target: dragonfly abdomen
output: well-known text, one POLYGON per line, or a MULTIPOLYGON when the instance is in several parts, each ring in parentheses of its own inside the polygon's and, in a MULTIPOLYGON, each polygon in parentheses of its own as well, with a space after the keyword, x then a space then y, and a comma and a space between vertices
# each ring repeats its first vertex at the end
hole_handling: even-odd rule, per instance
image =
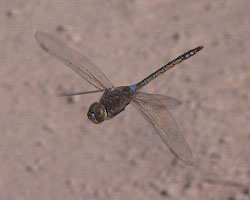
POLYGON ((190 50, 176 58, 165 65, 153 73, 151 74, 147 77, 138 83, 136 85, 137 89, 141 89, 140 88, 146 85, 153 80, 159 76, 163 73, 172 68, 176 65, 189 58, 194 55, 203 48, 203 46, 199 46, 195 48, 191 50, 190 50))

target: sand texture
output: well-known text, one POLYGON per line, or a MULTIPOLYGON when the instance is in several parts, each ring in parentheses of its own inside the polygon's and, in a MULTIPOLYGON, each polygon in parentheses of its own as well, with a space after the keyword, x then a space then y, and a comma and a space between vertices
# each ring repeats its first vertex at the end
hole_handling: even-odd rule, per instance
POLYGON ((187 200, 248 200, 250 179, 250 4, 248 0, 188 1, 162 0, 37 0, 0 0, 0 164, 0 200, 187 200), (182 105, 170 110, 175 117, 194 155, 194 166, 186 166, 171 153, 153 129, 133 106, 129 105, 126 110, 114 118, 99 125, 91 123, 86 116, 90 104, 100 98, 101 93, 70 97, 57 97, 57 93, 66 92, 89 91, 95 89, 73 71, 49 55, 38 46, 34 38, 36 30, 48 31, 88 57, 109 77, 116 86, 129 85, 141 80, 175 57, 199 45, 204 45, 204 49, 196 55, 172 69, 145 87, 142 91, 172 96, 182 101, 182 105))

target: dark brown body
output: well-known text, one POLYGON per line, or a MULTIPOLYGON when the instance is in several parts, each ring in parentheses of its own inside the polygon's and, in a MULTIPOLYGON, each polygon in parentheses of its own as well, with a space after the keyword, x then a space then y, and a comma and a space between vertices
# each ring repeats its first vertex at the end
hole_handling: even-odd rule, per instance
POLYGON ((110 90, 105 91, 103 95, 100 99, 99 103, 100 103, 105 106, 108 116, 108 120, 118 114, 125 109, 125 107, 129 104, 131 99, 134 94, 134 92, 127 86, 123 86, 119 87, 113 88, 110 90))

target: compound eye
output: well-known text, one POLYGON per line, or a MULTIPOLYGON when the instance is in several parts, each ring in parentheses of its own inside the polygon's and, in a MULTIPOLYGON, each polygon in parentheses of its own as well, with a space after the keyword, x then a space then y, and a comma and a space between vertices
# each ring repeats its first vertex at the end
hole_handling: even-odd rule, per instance
POLYGON ((95 113, 96 118, 103 118, 105 116, 104 112, 104 108, 102 107, 98 107, 95 112, 95 113))
POLYGON ((90 105, 89 112, 94 114, 96 110, 96 105, 98 105, 98 102, 94 102, 91 106, 90 105))
POLYGON ((105 107, 101 104, 97 102, 96 102, 92 104, 89 109, 88 114, 87 114, 89 119, 94 123, 96 123, 94 124, 100 123, 106 119, 107 119, 107 113, 105 107))

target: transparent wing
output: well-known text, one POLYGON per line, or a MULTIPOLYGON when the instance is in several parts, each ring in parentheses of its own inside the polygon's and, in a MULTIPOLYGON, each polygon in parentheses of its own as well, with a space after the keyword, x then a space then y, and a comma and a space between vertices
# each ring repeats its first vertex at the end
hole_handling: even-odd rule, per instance
POLYGON ((141 92, 136 92, 135 96, 134 98, 145 105, 145 104, 149 105, 154 106, 165 108, 172 108, 181 105, 181 101, 178 100, 172 97, 167 96, 158 94, 152 94, 141 92))
POLYGON ((38 31, 35 35, 36 40, 43 50, 44 50, 61 61, 67 66, 68 66, 81 76, 81 77, 87 81, 92 85, 98 89, 113 88, 114 86, 111 82, 97 66, 91 62, 88 58, 76 51, 72 49, 66 44, 55 37, 47 33, 38 31))
POLYGON ((192 165, 193 163, 193 158, 192 153, 189 146, 182 135, 178 126, 175 120, 168 110, 166 109, 162 109, 158 107, 152 106, 148 104, 144 104, 144 102, 137 99, 135 99, 131 102, 144 117, 156 130, 158 134, 166 144, 171 151, 181 160, 186 164, 188 165, 192 165))

